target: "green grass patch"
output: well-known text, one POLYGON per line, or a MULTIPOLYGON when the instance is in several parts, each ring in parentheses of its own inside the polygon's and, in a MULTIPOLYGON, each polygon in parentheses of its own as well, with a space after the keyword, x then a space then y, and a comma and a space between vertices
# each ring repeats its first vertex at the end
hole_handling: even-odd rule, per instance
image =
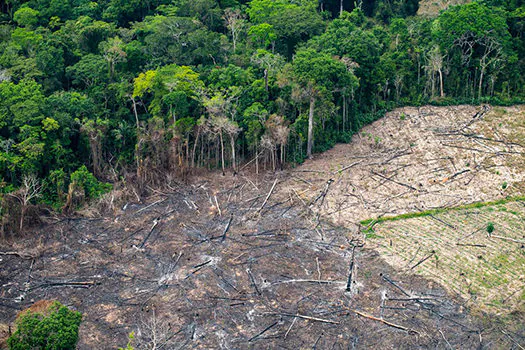
POLYGON ((525 200, 525 196, 513 196, 494 201, 484 202, 477 202, 450 208, 440 208, 423 211, 420 212, 408 213, 395 216, 383 216, 383 217, 367 219, 360 222, 361 225, 365 226, 365 232, 373 232, 373 226, 376 224, 389 221, 395 221, 407 219, 416 218, 434 215, 450 211, 462 210, 466 209, 481 208, 485 207, 510 203, 510 202, 523 201, 525 200))
POLYGON ((376 234, 372 231, 368 231, 366 234, 366 238, 369 239, 382 239, 385 237, 376 234))

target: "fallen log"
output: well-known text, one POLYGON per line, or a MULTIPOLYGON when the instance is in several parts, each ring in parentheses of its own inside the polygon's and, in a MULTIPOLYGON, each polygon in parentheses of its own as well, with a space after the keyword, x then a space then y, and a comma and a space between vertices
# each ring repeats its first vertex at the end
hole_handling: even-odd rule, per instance
POLYGON ((429 216, 433 219, 445 225, 446 226, 455 230, 457 228, 451 224, 450 224, 443 220, 431 214, 429 216))
POLYGON ((305 319, 318 322, 333 324, 339 324, 339 322, 331 320, 325 319, 304 315, 299 314, 283 313, 270 313, 268 314, 276 315, 292 317, 305 319))
POLYGON ((0 255, 5 256, 17 256, 23 259, 31 260, 36 258, 36 257, 30 254, 28 254, 17 252, 12 251, 10 252, 0 252, 0 255))
POLYGON ((460 175, 471 171, 470 169, 465 169, 465 170, 457 172, 448 178, 448 182, 449 181, 455 178, 460 175))
POLYGON ((346 283, 345 281, 329 280, 324 280, 304 279, 293 279, 291 280, 287 280, 274 282, 272 283, 273 285, 278 284, 298 283, 308 283, 327 284, 342 284, 346 283))
POLYGON ((343 167, 343 168, 332 173, 333 175, 340 174, 345 171, 363 162, 365 160, 360 160, 362 161, 355 162, 347 166, 343 167))
POLYGON ((382 178, 386 180, 394 183, 399 185, 410 189, 414 191, 417 191, 417 189, 412 186, 408 185, 409 184, 402 183, 392 179, 392 177, 389 178, 383 175, 373 171, 371 171, 371 173, 382 178))
POLYGON ((248 342, 251 342, 259 337, 269 330, 274 327, 278 324, 278 321, 275 322, 267 327, 262 331, 248 340, 248 342))
POLYGON ((419 261, 418 263, 411 267, 411 269, 413 269, 420 265, 421 264, 426 261, 430 258, 435 254, 435 252, 433 249, 432 252, 427 256, 419 261))
POLYGON ((153 206, 161 203, 167 200, 168 199, 166 196, 166 198, 159 200, 149 205, 148 205, 145 207, 136 211, 135 214, 136 214, 148 209, 153 206))
POLYGON ((228 232, 231 226, 231 225, 233 218, 233 212, 230 216, 229 220, 223 232, 222 238, 221 241, 222 243, 225 240, 227 232, 228 232))
POLYGON ((321 193, 319 195, 309 206, 311 209, 321 198, 321 204, 320 202, 319 208, 321 208, 324 202, 326 196, 328 192, 331 185, 334 181, 333 179, 330 179, 326 182, 325 187, 321 193))
POLYGON ((257 285, 255 279, 252 274, 250 269, 248 268, 246 271, 255 290, 258 295, 260 295, 262 294, 257 285))
POLYGON ((261 212, 264 208, 272 194, 276 185, 278 181, 278 178, 276 178, 272 186, 263 203, 259 209, 258 209, 257 213, 261 212))
POLYGON ((146 236, 143 241, 139 247, 139 249, 142 249, 150 237, 156 227, 159 223, 160 221, 157 219, 155 219, 153 224, 149 232, 146 236))
POLYGON ((62 286, 67 287, 88 288, 92 286, 99 285, 102 283, 98 281, 80 281, 78 282, 50 282, 41 284, 32 288, 28 289, 28 291, 32 291, 43 288, 52 287, 58 287, 62 286))
POLYGON ((404 326, 396 324, 393 323, 383 319, 384 318, 378 318, 359 311, 357 310, 347 309, 350 311, 362 317, 373 320, 379 322, 380 322, 391 327, 399 329, 406 331, 410 333, 414 333, 419 334, 416 330, 410 329, 404 326))
POLYGON ((351 291, 352 279, 354 267, 355 255, 355 250, 357 246, 354 245, 352 249, 352 255, 349 270, 349 274, 346 287, 346 291, 349 292, 351 291))
POLYGON ((482 244, 468 244, 456 243, 457 246, 463 246, 478 247, 487 247, 486 245, 482 244))
POLYGON ((523 240, 519 240, 511 238, 495 235, 491 235, 490 238, 496 238, 513 242, 518 243, 525 244, 525 241, 523 240))
POLYGON ((381 274, 381 276, 384 280, 392 285, 401 291, 402 293, 408 297, 410 297, 412 296, 408 293, 402 288, 394 282, 389 278, 381 274))

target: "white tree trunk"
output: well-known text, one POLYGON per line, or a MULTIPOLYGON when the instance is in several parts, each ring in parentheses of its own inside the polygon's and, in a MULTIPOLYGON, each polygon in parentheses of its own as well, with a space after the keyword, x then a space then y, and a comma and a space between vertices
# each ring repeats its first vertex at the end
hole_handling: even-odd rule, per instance
POLYGON ((309 114, 308 125, 308 130, 307 151, 307 156, 310 160, 312 157, 313 139, 313 127, 314 115, 315 101, 315 97, 312 95, 310 98, 309 114))

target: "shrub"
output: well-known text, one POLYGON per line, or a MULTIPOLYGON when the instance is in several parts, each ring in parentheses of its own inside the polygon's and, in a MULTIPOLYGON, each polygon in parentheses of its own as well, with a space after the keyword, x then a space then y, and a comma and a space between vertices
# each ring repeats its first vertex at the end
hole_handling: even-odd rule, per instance
POLYGON ((79 169, 72 173, 70 178, 71 182, 80 188, 82 188, 85 192, 86 197, 90 199, 94 199, 99 197, 110 190, 112 185, 98 181, 96 177, 90 172, 88 170, 85 165, 79 168, 79 169))
POLYGON ((124 348, 120 348, 117 350, 134 350, 133 346, 132 345, 133 339, 134 341, 135 336, 134 332, 131 332, 128 336, 129 340, 126 347, 124 348))
POLYGON ((489 234, 493 234, 491 233, 493 232, 495 228, 494 229, 494 224, 491 222, 490 221, 487 225, 487 231, 489 234))
POLYGON ((41 301, 19 314, 15 322, 16 330, 7 342, 10 350, 42 349, 43 350, 62 350, 75 349, 78 338, 78 331, 82 317, 81 313, 70 309, 56 301, 41 301))

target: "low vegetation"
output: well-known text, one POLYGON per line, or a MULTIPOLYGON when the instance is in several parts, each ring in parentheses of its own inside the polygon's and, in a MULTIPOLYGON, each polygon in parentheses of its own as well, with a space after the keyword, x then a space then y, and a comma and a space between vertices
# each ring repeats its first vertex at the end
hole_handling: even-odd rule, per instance
POLYGON ((9 350, 25 350, 30 349, 53 350, 62 350, 75 349, 78 339, 78 330, 83 316, 78 312, 70 309, 56 301, 44 301, 36 302, 33 306, 19 314, 15 322, 15 332, 8 338, 7 343, 9 350))
POLYGON ((473 309, 503 315, 507 315, 514 311, 525 311, 525 302, 523 295, 525 280, 523 273, 525 266, 525 197, 506 199, 489 203, 476 203, 457 208, 437 210, 363 222, 369 224, 366 233, 369 240, 382 254, 387 261, 397 267, 420 274, 444 285, 453 293, 464 299, 464 303, 473 309))
MULTIPOLYGON (((505 204, 510 202, 525 201, 525 196, 515 196, 488 202, 476 202, 451 208, 439 208, 428 210, 409 213, 393 216, 385 216, 363 220, 359 223, 364 226, 364 232, 373 231, 374 225, 384 222, 391 221, 395 221, 430 216, 456 210, 462 210, 480 208, 496 205, 505 204)), ((493 223, 488 223, 487 228, 487 232, 491 233, 494 229, 493 223)))

